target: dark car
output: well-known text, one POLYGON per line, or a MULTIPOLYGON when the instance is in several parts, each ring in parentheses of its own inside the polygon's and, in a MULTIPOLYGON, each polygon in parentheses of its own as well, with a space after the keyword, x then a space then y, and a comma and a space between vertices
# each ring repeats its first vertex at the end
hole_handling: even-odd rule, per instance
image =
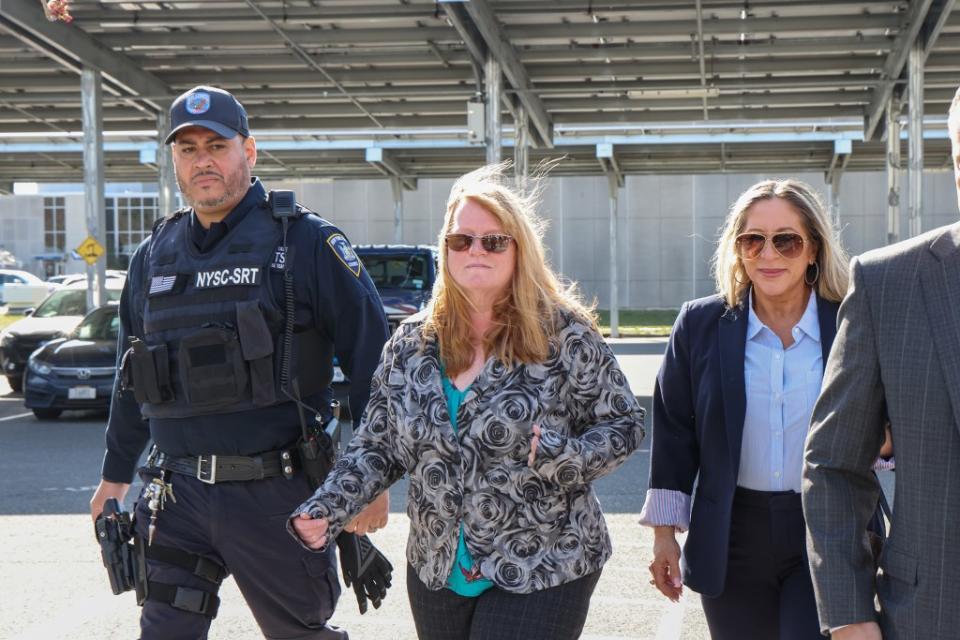
MULTIPOLYGON (((404 319, 423 309, 430 298, 437 271, 437 251, 435 247, 424 245, 355 245, 354 249, 378 290, 381 298, 391 334, 404 319)), ((350 418, 347 397, 350 383, 335 361, 333 389, 336 399, 340 401, 342 416, 350 418)))
MULTIPOLYGON (((34 310, 26 317, 8 326, 0 335, 0 367, 5 375, 12 390, 21 392, 24 372, 30 354, 45 343, 53 339, 67 335, 77 327, 87 312, 87 286, 85 280, 63 286, 53 292, 34 310)), ((119 299, 123 284, 123 278, 107 278, 106 283, 107 301, 115 301, 119 299)))
POLYGON ((118 305, 114 303, 99 307, 83 318, 80 324, 66 337, 50 341, 30 356, 24 382, 25 405, 40 419, 55 419, 66 409, 82 409, 105 410, 109 407, 116 371, 117 344, 119 328, 118 305))

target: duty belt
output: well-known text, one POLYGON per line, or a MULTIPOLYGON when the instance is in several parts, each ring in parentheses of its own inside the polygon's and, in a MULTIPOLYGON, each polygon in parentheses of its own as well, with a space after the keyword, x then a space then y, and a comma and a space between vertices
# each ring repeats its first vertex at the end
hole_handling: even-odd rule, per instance
POLYGON ((300 467, 299 457, 295 448, 267 452, 253 456, 208 455, 196 457, 173 457, 158 451, 152 458, 151 465, 176 473, 195 477, 202 482, 212 484, 225 482, 248 481, 283 476, 289 479, 300 467))

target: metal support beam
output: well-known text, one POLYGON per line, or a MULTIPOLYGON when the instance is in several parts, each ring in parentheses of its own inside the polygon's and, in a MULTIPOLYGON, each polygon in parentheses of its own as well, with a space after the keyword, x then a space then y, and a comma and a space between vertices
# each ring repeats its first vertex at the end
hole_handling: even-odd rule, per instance
POLYGON ((487 46, 488 57, 493 57, 502 67, 502 71, 526 109, 531 120, 534 143, 539 147, 553 148, 553 124, 551 118, 544 105, 535 91, 527 72, 504 30, 486 0, 471 0, 466 7, 468 13, 487 46))
POLYGON ((502 90, 502 76, 500 62, 489 52, 484 69, 486 95, 485 126, 486 162, 490 164, 499 162, 502 158, 502 152, 500 103, 502 90))
POLYGON ((525 109, 521 104, 518 108, 517 118, 514 123, 515 136, 514 145, 514 171, 516 184, 518 188, 525 191, 529 172, 529 123, 525 109))
POLYGON ((845 170, 850 158, 852 151, 852 141, 848 139, 842 139, 833 141, 833 155, 825 177, 826 182, 831 183, 835 174, 841 173, 845 170))
POLYGON ((923 120, 924 106, 923 102, 924 64, 923 56, 926 44, 919 39, 911 46, 908 64, 908 176, 909 201, 908 218, 909 222, 908 231, 911 238, 917 235, 922 231, 922 184, 923 162, 923 120))
POLYGON ((840 222, 840 196, 842 171, 835 171, 830 175, 828 180, 830 199, 830 216, 835 226, 839 228, 840 222))
POLYGON ((889 101, 886 111, 886 171, 888 194, 887 224, 888 228, 887 239, 888 245, 898 242, 900 238, 900 211, 901 136, 900 115, 901 105, 899 97, 894 94, 889 101))
POLYGON ((624 186, 624 178, 614 153, 613 144, 596 144, 596 156, 604 170, 607 178, 610 210, 609 219, 609 248, 610 260, 609 264, 610 278, 610 334, 613 339, 619 337, 619 332, 618 243, 619 232, 618 215, 618 201, 619 189, 624 186))
POLYGON ((908 11, 903 18, 892 48, 883 67, 882 78, 885 80, 874 89, 874 95, 866 110, 864 130, 864 140, 871 140, 883 122, 887 103, 893 93, 898 80, 902 81, 909 55, 915 43, 919 40, 923 42, 921 65, 925 61, 940 34, 953 7, 955 0, 913 0, 909 5, 908 11))
POLYGON ((709 120, 709 116, 706 89, 707 91, 704 53, 703 25, 702 0, 696 0, 697 27, 698 51, 699 66, 701 87, 704 92, 702 99, 703 103, 703 118, 705 121, 709 120))
POLYGON ((403 193, 404 189, 401 178, 393 176, 390 179, 391 189, 394 202, 394 242, 397 244, 403 244, 403 222, 404 216, 403 193))
MULTIPOLYGON (((58 21, 52 22, 46 19, 38 3, 21 0, 0 0, 0 23, 17 38, 73 71, 82 73, 82 69, 96 69, 106 77, 110 92, 133 97, 141 95, 166 96, 172 93, 167 84, 122 54, 117 53, 86 34, 83 30, 58 21)), ((154 112, 162 108, 155 102, 144 99, 154 112)))
POLYGON ((450 22, 459 35, 471 56, 477 64, 482 65, 486 62, 487 48, 482 36, 477 30, 472 21, 467 14, 461 3, 443 3, 442 6, 450 22))
POLYGON ((396 160, 389 156, 386 149, 379 147, 369 147, 365 149, 365 160, 376 168, 379 172, 388 177, 395 177, 399 179, 404 189, 413 191, 417 189, 417 179, 407 174, 401 166, 396 160))
MULTIPOLYGON (((158 171, 158 216, 164 216, 176 209, 176 202, 175 195, 177 191, 176 179, 173 165, 171 145, 160 144, 157 148, 156 159, 158 171)), ((159 113, 157 119, 158 137, 162 140, 166 135, 170 128, 169 112, 165 110, 159 113)))
MULTIPOLYGON (((81 85, 84 133, 83 137, 84 157, 84 200, 86 224, 88 235, 94 238, 103 246, 107 247, 106 238, 104 180, 103 134, 101 129, 102 93, 102 76, 99 70, 84 68, 81 73, 81 85)), ((87 304, 88 310, 105 303, 106 256, 102 256, 93 266, 87 265, 87 304)))
POLYGON ((318 72, 329 82, 352 104, 378 127, 385 127, 382 123, 318 62, 289 35, 282 29, 278 23, 262 11, 253 0, 245 0, 248 7, 260 16, 280 37, 294 54, 298 58, 308 66, 318 72))

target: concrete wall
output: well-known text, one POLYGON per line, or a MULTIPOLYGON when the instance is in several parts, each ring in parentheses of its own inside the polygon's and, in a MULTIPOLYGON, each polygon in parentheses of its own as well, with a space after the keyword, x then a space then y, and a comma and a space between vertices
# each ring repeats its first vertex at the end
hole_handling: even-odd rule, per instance
POLYGON ((39 274, 38 263, 32 258, 44 251, 43 197, 39 196, 0 196, 0 247, 12 252, 22 263, 21 268, 39 274))
MULTIPOLYGON (((622 308, 677 308, 686 299, 710 294, 714 291, 709 265, 719 230, 730 205, 745 188, 768 176, 739 174, 713 174, 680 176, 629 176, 619 194, 619 303, 622 308)), ((551 264, 567 278, 578 282, 587 298, 596 296, 602 308, 609 306, 610 204, 605 177, 565 177, 551 180, 544 191, 541 212, 549 224, 545 237, 551 264)), ((388 180, 272 183, 270 187, 295 189, 299 200, 342 228, 354 243, 389 243, 394 241, 394 206, 388 180)), ((840 207, 841 238, 852 256, 886 244, 886 178, 882 172, 844 174, 841 184, 840 207)), ((452 179, 420 180, 416 191, 404 193, 404 243, 436 243, 452 179)), ((35 196, 0 196, 0 242, 26 260, 42 249, 42 198, 35 196)), ((959 220, 952 172, 927 172, 923 180, 924 231, 959 220)), ((67 196, 67 247, 74 248, 85 237, 82 196, 67 196)), ((820 172, 794 175, 814 186, 827 202, 830 192, 820 172)), ((906 175, 902 194, 901 237, 908 237, 906 175)), ((67 271, 81 271, 84 263, 71 261, 67 271)))

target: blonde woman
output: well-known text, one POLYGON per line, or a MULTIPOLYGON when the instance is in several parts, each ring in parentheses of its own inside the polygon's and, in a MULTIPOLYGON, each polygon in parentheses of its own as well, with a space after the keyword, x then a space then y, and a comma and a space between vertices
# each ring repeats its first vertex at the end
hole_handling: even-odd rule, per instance
POLYGON ((718 294, 684 304, 676 321, 655 388, 653 402, 655 432, 652 443, 650 483, 640 522, 655 529, 652 581, 665 596, 677 600, 684 584, 699 593, 713 639, 815 640, 821 637, 805 547, 800 485, 804 441, 836 328, 837 310, 847 288, 847 257, 817 195, 810 186, 795 180, 767 180, 751 186, 735 202, 727 218, 713 262, 718 294), (689 529, 682 556, 675 535, 689 529))
POLYGON ((401 325, 386 346, 373 382, 370 403, 354 439, 323 486, 292 515, 291 527, 305 546, 322 549, 356 513, 404 474, 409 474, 408 592, 418 635, 423 640, 489 639, 559 640, 579 638, 600 571, 611 553, 610 537, 590 482, 614 470, 637 448, 643 436, 643 415, 612 352, 597 331, 593 314, 548 268, 533 202, 512 189, 503 164, 485 167, 460 178, 452 188, 440 237, 439 276, 429 308, 401 325))

